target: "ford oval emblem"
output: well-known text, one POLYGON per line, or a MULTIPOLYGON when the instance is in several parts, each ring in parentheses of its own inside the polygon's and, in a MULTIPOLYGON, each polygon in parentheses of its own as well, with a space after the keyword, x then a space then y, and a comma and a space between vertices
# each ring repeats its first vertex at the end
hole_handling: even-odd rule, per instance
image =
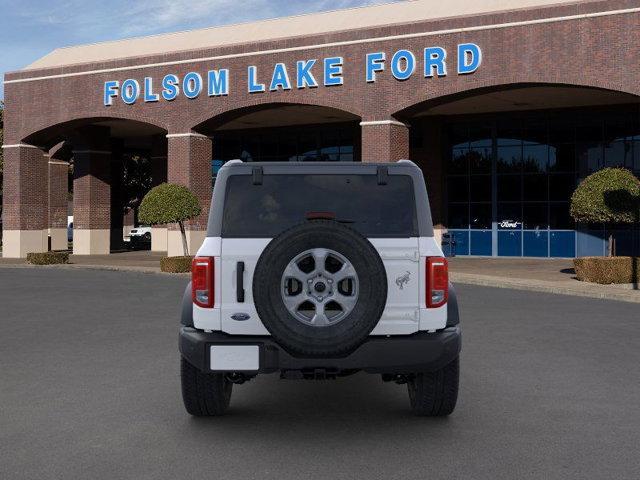
POLYGON ((245 313, 237 313, 232 315, 231 314, 231 318, 234 320, 239 321, 246 321, 250 319, 250 315, 245 313))

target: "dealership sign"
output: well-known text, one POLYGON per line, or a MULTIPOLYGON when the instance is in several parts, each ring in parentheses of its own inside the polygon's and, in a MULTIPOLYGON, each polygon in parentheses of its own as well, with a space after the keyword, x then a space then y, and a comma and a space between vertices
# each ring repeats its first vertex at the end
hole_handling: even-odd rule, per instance
MULTIPOLYGON (((230 94, 231 74, 229 69, 214 69, 204 73, 193 71, 187 73, 181 78, 175 74, 168 74, 161 78, 147 77, 141 80, 131 78, 123 80, 109 80, 104 83, 103 97, 105 106, 111 106, 118 97, 124 103, 172 101, 182 95, 189 99, 194 99, 204 95, 211 97, 226 96, 230 94)), ((399 50, 388 59, 385 52, 377 52, 366 54, 363 82, 375 83, 379 77, 387 72, 398 81, 406 81, 417 74, 427 78, 448 76, 448 66, 454 63, 458 75, 471 74, 478 70, 482 62, 482 52, 479 46, 473 43, 464 43, 457 46, 457 55, 454 62, 449 62, 446 49, 437 46, 425 48, 418 57, 414 52, 405 49, 399 50)), ((340 86, 344 84, 344 71, 347 66, 343 57, 337 56, 320 59, 306 59, 295 62, 295 68, 290 71, 285 63, 277 63, 266 72, 256 66, 248 66, 245 77, 241 80, 248 93, 253 94, 311 88, 340 86)))

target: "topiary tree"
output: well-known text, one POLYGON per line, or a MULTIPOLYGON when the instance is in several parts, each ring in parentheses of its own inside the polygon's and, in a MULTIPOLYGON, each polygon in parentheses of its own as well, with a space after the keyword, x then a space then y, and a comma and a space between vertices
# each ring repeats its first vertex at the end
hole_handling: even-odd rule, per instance
POLYGON ((201 214, 201 209, 197 197, 186 187, 179 185, 166 183, 157 186, 150 190, 145 196, 140 204, 139 213, 139 220, 143 223, 151 225, 159 225, 173 223, 178 223, 182 237, 184 255, 189 256, 188 246, 184 226, 184 222, 201 214))
MULTIPOLYGON (((573 194, 571 200, 571 215, 576 222, 593 223, 624 223, 629 224, 638 223, 640 216, 640 180, 633 175, 630 171, 623 168, 605 168, 589 176, 581 182, 573 194)), ((613 256, 613 236, 609 235, 609 256, 613 256)))

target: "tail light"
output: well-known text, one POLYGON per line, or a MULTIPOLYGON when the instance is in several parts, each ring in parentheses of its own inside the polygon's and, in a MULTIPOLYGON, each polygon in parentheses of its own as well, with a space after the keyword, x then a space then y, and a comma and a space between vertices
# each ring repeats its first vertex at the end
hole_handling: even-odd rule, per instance
POLYGON ((202 308, 213 308, 214 304, 214 257, 195 257, 192 262, 192 299, 193 303, 202 308))
POLYGON ((448 263, 446 259, 442 257, 428 257, 426 260, 426 302, 427 308, 437 308, 447 303, 448 295, 448 263))

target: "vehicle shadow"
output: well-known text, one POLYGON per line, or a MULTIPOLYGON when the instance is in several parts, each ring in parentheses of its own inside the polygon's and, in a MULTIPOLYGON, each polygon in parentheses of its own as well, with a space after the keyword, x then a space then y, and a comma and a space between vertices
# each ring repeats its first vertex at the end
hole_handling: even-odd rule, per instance
POLYGON ((335 380, 319 381, 296 381, 278 380, 276 375, 250 381, 256 384, 235 386, 230 407, 226 415, 221 417, 193 418, 189 423, 189 428, 201 433, 210 432, 217 435, 228 430, 242 429, 248 432, 256 428, 281 431, 289 437, 300 435, 306 437, 312 432, 323 431, 326 435, 332 432, 357 435, 370 430, 405 428, 416 424, 417 418, 420 424, 443 425, 449 422, 448 418, 418 418, 410 412, 407 386, 381 382, 379 376, 360 373, 350 377, 335 380))

